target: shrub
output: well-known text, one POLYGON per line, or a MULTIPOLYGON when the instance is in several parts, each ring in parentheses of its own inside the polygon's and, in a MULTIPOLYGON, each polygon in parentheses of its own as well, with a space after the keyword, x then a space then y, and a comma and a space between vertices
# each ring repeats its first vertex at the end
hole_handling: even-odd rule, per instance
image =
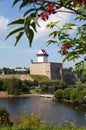
POLYGON ((70 95, 70 99, 72 102, 76 102, 77 101, 77 97, 78 93, 77 88, 73 88, 71 91, 70 95))
POLYGON ((35 129, 34 130, 38 128, 39 128, 40 124, 41 118, 40 114, 36 115, 33 113, 29 114, 26 112, 25 111, 22 117, 21 117, 19 125, 23 128, 26 129, 31 130, 35 129))
POLYGON ((80 92, 79 93, 77 99, 79 103, 85 103, 86 105, 86 88, 84 89, 80 92))
POLYGON ((57 99, 62 99, 63 97, 63 91, 64 90, 60 89, 58 90, 54 93, 54 97, 57 99))
POLYGON ((64 89, 63 93, 63 97, 66 99, 70 99, 70 93, 72 89, 73 88, 67 88, 65 89, 64 89))
POLYGON ((12 124, 12 122, 10 120, 8 111, 4 108, 1 108, 0 106, 0 127, 3 126, 13 125, 12 124))

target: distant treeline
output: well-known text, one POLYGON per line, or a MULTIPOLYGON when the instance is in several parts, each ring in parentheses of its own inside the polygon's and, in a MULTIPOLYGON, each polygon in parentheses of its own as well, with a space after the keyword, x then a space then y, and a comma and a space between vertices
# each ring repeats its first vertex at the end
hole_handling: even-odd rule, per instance
POLYGON ((26 67, 22 68, 18 67, 14 69, 3 67, 5 68, 0 69, 0 74, 29 74, 30 72, 29 68, 24 68, 26 67))

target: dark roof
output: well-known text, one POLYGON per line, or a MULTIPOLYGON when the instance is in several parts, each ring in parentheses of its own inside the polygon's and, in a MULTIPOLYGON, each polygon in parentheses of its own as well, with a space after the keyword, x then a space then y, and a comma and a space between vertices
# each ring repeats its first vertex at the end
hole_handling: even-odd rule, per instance
POLYGON ((48 56, 47 52, 43 49, 41 49, 42 53, 38 53, 37 56, 48 56))

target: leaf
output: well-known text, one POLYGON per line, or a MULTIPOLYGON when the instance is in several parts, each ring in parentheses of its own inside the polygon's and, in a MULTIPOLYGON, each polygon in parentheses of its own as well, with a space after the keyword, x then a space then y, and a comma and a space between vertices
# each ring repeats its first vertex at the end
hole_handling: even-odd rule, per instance
POLYGON ((49 35, 49 37, 53 35, 54 39, 58 34, 58 31, 53 31, 55 32, 51 32, 49 35))
POLYGON ((11 6, 13 6, 21 0, 14 0, 13 5, 11 6))
POLYGON ((8 25, 17 24, 24 24, 24 18, 20 18, 18 19, 17 19, 9 23, 8 25))
POLYGON ((36 25, 40 27, 39 22, 38 24, 38 20, 35 16, 34 19, 33 19, 36 25))
POLYGON ((34 31, 32 29, 28 28, 25 30, 28 40, 29 40, 29 43, 30 47, 31 47, 34 36, 34 31))
POLYGON ((83 21, 86 20, 86 17, 81 15, 77 17, 76 16, 75 20, 83 21))
POLYGON ((32 22, 31 25, 35 32, 37 32, 36 27, 36 23, 34 22, 32 22))
POLYGON ((21 38, 24 33, 25 32, 21 32, 17 34, 16 37, 16 41, 14 45, 15 47, 16 45, 21 38))
POLYGON ((24 13, 24 17, 29 13, 33 11, 35 11, 37 10, 33 8, 31 9, 30 9, 24 13))
POLYGON ((6 39, 13 34, 20 31, 24 30, 24 27, 18 27, 20 28, 15 28, 9 32, 5 39, 6 39))
POLYGON ((25 2, 24 0, 20 6, 20 9, 24 7, 30 3, 29 0, 26 0, 25 2))
POLYGON ((62 29, 65 30, 72 30, 73 28, 71 27, 76 26, 76 24, 70 23, 66 23, 63 27, 62 29))
POLYGON ((56 26, 60 21, 54 21, 56 22, 51 22, 45 26, 48 28, 52 28, 56 26))
POLYGON ((53 40, 48 40, 47 43, 48 45, 52 43, 57 43, 57 41, 53 40))

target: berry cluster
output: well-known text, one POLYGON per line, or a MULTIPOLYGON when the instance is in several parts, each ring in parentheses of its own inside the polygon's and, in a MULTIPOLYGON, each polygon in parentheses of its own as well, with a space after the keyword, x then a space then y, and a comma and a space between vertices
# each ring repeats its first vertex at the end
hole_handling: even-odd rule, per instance
POLYGON ((83 4, 86 5, 86 0, 76 0, 79 4, 83 4))
POLYGON ((62 55, 66 55, 68 53, 68 49, 72 46, 68 43, 64 43, 64 45, 63 43, 61 49, 62 55))
POLYGON ((49 5, 46 9, 45 7, 45 11, 39 14, 39 16, 42 20, 46 21, 47 19, 48 21, 49 15, 57 13, 56 12, 57 7, 55 3, 51 2, 50 3, 49 5))

